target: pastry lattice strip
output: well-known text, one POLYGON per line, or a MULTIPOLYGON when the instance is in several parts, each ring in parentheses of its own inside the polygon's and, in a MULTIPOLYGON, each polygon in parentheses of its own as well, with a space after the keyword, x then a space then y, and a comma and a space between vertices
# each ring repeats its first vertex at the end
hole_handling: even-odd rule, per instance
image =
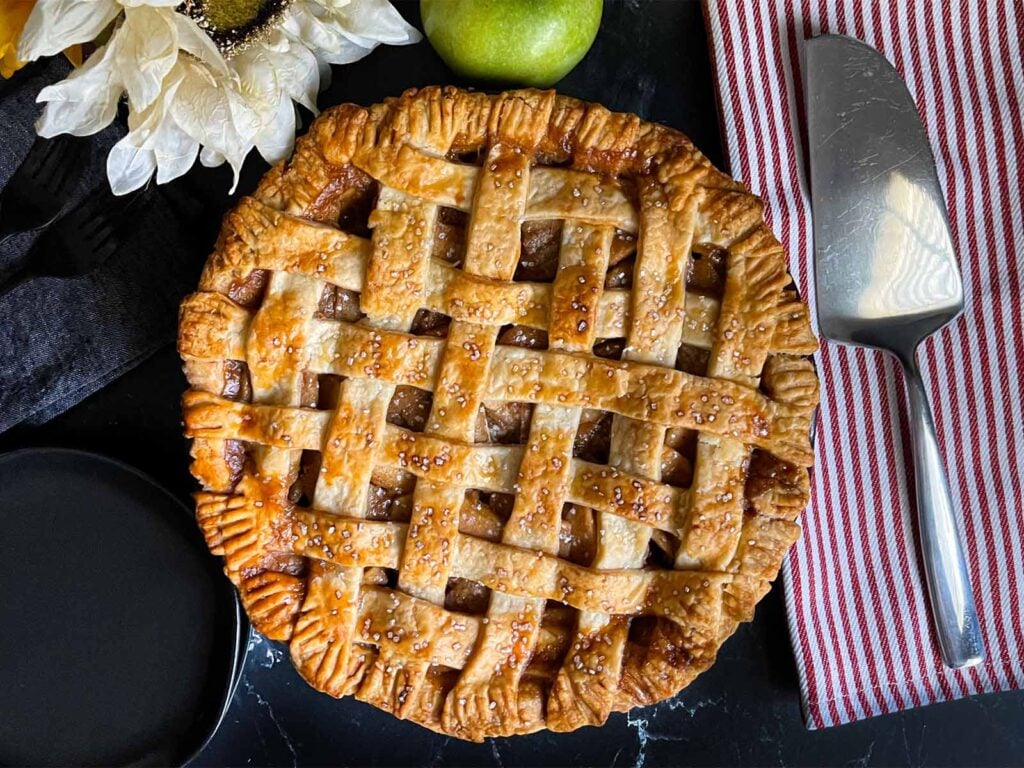
MULTIPOLYGON (((772 392, 758 392, 757 381, 769 349, 798 354, 807 343, 799 312, 782 296, 786 278, 781 253, 746 194, 731 187, 707 186, 708 170, 688 152, 661 158, 663 171, 641 180, 639 212, 615 179, 570 169, 533 167, 532 160, 551 127, 565 118, 551 94, 500 98, 489 115, 485 163, 479 168, 443 159, 467 130, 445 99, 416 102, 375 123, 375 113, 338 114, 338 132, 322 151, 347 158, 382 183, 370 240, 296 218, 307 206, 302 189, 247 202, 236 211, 195 295, 183 305, 181 353, 192 362, 193 384, 210 374, 205 361, 245 360, 253 383, 253 405, 194 391, 186 396, 186 424, 199 453, 234 439, 254 445, 259 480, 242 480, 242 506, 213 495, 200 498, 211 546, 227 555, 229 573, 260 572, 260 551, 280 551, 312 562, 291 641, 296 664, 319 687, 337 695, 353 692, 403 716, 464 736, 532 731, 544 724, 533 681, 521 679, 529 659, 555 643, 541 624, 547 600, 559 600, 581 612, 576 646, 570 646, 547 708, 548 725, 569 729, 679 686, 709 658, 647 686, 626 668, 659 661, 628 657, 625 616, 657 615, 680 629, 669 639, 703 653, 759 596, 781 543, 793 537, 792 522, 766 515, 757 524, 762 541, 741 545, 743 488, 717 517, 702 470, 714 461, 745 465, 752 444, 797 464, 810 463, 809 445, 791 436, 810 424, 807 370, 799 366, 772 392), (521 222, 539 218, 563 220, 563 254, 553 286, 513 282, 521 222), (417 476, 410 524, 362 521, 373 467, 394 466, 417 476), (471 445, 477 412, 483 400, 536 403, 529 442, 522 446, 471 445), (557 558, 561 508, 566 501, 593 508, 610 541, 588 568, 557 558), (500 543, 458 532, 458 509, 468 488, 518 494, 500 543), (686 256, 696 237, 729 249, 729 274, 721 302, 685 290, 686 256), (702 432, 693 488, 683 491, 660 482, 658 460, 667 426, 702 432), (609 468, 572 458, 572 445, 582 407, 610 411, 619 440, 609 468), (429 257, 432 230, 441 205, 489 215, 470 215, 465 269, 429 257), (615 228, 639 234, 634 294, 603 290, 608 244, 615 228), (433 392, 433 409, 423 435, 385 423, 386 404, 399 383, 433 392), (357 324, 314 318, 315 292, 325 281, 361 293, 366 320, 357 324), (442 608, 449 576, 474 580, 494 590, 487 618, 464 617, 442 608), (302 450, 320 451, 324 469, 307 512, 282 501, 302 450), (300 407, 303 375, 346 376, 334 412, 300 407), (654 529, 675 533, 681 544, 676 571, 643 571, 648 538, 654 529), (497 331, 508 322, 546 329, 551 343, 548 351, 495 346, 497 331), (255 270, 273 270, 264 302, 254 314, 225 296, 255 270), (709 377, 694 376, 671 368, 683 341, 711 350, 709 377), (406 333, 419 309, 443 312, 454 319, 446 340, 406 333), (597 337, 626 336, 623 361, 602 360, 589 353, 597 337), (398 569, 398 589, 362 584, 365 568, 398 569), (439 706, 437 667, 463 671, 439 706), (693 520, 694 498, 718 525, 709 532, 693 520), (590 695, 585 677, 600 665, 602 694, 590 695), (284 317, 303 317, 281 340, 273 328, 284 317), (380 633, 378 611, 406 618, 380 633), (595 664, 598 640, 615 648, 595 664), (554 492, 534 510, 531 493, 554 492), (419 611, 431 627, 409 629, 419 611), (591 243, 576 254, 573 237, 591 243), (532 456, 560 462, 555 471, 532 456), (277 501, 264 500, 269 482, 277 501)), ((642 140, 638 120, 593 109, 579 118, 575 136, 592 151, 613 153, 642 140)))

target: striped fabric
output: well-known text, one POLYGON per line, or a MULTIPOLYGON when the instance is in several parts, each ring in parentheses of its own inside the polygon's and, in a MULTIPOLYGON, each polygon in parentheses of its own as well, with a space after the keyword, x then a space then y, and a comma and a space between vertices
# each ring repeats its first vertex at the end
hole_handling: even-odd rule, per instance
POLYGON ((1021 603, 1024 590, 1022 480, 1024 440, 1020 367, 1024 359, 1022 284, 1024 249, 1021 172, 1024 167, 1024 131, 1022 127, 1024 4, 1020 0, 877 2, 851 0, 705 0, 708 28, 720 95, 722 123, 733 173, 768 201, 770 223, 787 246, 796 283, 813 306, 810 215, 801 145, 800 62, 802 40, 823 32, 843 33, 868 41, 896 65, 914 95, 934 149, 963 271, 967 305, 964 315, 925 345, 921 359, 956 502, 962 514, 968 560, 989 657, 984 665, 958 673, 943 668, 932 629, 915 539, 906 406, 898 366, 882 354, 825 344, 818 358, 823 385, 812 502, 803 520, 804 534, 785 566, 786 602, 808 725, 817 728, 976 693, 1023 686, 1024 620, 1021 603))

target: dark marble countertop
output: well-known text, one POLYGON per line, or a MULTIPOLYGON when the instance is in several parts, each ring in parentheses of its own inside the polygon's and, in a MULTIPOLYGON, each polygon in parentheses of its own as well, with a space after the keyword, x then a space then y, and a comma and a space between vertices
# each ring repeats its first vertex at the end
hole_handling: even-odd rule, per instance
MULTIPOLYGON (((806 731, 800 712, 797 675, 789 644, 780 589, 778 585, 759 607, 754 620, 723 645, 716 664, 672 701, 611 718, 605 727, 558 735, 546 733, 476 745, 441 737, 350 699, 337 701, 314 691, 294 673, 283 647, 253 636, 241 681, 221 729, 195 763, 201 765, 609 765, 1018 765, 1024 763, 1024 692, 983 696, 886 716, 823 731, 806 731)), ((582 65, 558 86, 563 91, 684 130, 715 163, 722 164, 715 103, 699 2, 609 2, 598 41, 582 65)), ((183 499, 195 489, 188 471, 188 448, 181 434, 179 398, 186 385, 170 338, 166 347, 134 370, 54 421, 39 427, 20 427, 0 436, 0 450, 43 445, 73 447, 105 453, 139 467, 183 499)), ((347 101, 370 103, 414 85, 454 81, 426 43, 406 48, 380 48, 363 62, 336 70, 334 84, 320 99, 321 106, 347 101)), ((197 170, 170 188, 169 194, 186 194, 198 184, 206 194, 229 187, 226 171, 197 170)), ((196 227, 213 239, 220 214, 232 202, 225 196, 196 227)), ((264 169, 253 161, 246 170, 239 190, 250 190, 264 169)), ((205 256, 198 251, 189 261, 197 276, 205 256)), ((415 21, 416 4, 399 5, 415 21)))

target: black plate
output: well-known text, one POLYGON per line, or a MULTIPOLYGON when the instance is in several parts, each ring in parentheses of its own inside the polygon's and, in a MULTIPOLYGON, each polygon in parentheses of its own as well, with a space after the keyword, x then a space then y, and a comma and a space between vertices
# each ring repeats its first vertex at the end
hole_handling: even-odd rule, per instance
POLYGON ((0 455, 0 755, 0 764, 178 764, 186 761, 206 743, 222 719, 240 670, 247 634, 233 589, 204 545, 187 507, 135 469, 103 457, 78 451, 35 449, 0 455))

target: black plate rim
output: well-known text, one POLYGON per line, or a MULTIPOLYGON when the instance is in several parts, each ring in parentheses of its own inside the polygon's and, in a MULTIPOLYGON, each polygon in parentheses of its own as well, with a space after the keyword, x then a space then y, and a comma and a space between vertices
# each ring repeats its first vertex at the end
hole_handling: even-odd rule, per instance
MULTIPOLYGON (((234 634, 230 660, 230 673, 223 692, 218 713, 196 748, 189 752, 180 765, 189 766, 205 749, 213 739, 228 713, 235 692, 243 674, 245 661, 247 657, 251 628, 234 587, 228 582, 221 591, 229 595, 234 612, 233 630, 234 634)), ((89 461, 96 461, 109 465, 134 476, 158 491, 177 507, 181 509, 186 519, 194 520, 192 510, 177 496, 145 472, 121 460, 99 453, 81 449, 56 446, 32 446, 0 453, 0 465, 12 460, 28 456, 44 459, 48 456, 57 455, 70 456, 89 461)))

